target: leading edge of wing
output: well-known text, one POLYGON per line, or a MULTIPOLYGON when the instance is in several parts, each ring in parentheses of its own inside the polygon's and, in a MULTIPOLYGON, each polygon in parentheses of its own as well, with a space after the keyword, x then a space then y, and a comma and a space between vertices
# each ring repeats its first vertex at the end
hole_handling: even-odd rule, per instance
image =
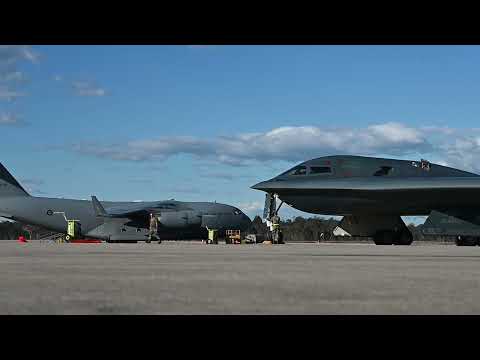
POLYGON ((98 216, 99 212, 101 216, 118 217, 127 217, 143 215, 147 215, 152 212, 155 213, 161 211, 170 211, 187 210, 191 208, 185 206, 180 203, 171 201, 144 202, 138 203, 130 203, 114 206, 107 207, 101 210, 95 200, 92 199, 94 207, 98 216))
POLYGON ((480 177, 439 177, 433 178, 430 178, 348 178, 324 179, 316 181, 315 180, 297 181, 272 181, 268 183, 268 188, 272 190, 292 190, 296 189, 309 190, 364 190, 373 191, 396 190, 417 190, 440 189, 471 189, 480 190, 480 177))

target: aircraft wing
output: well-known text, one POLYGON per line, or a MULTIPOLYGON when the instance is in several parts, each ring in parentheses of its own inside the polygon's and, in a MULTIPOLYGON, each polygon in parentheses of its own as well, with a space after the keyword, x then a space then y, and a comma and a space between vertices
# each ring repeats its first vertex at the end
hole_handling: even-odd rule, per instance
POLYGON ((254 185, 252 188, 265 191, 314 190, 351 190, 374 191, 414 190, 473 190, 480 191, 480 176, 478 177, 423 177, 399 178, 355 177, 345 178, 323 179, 319 181, 307 179, 284 181, 267 181, 254 185))
POLYGON ((109 207, 105 208, 98 200, 95 196, 92 196, 92 202, 96 215, 101 217, 122 218, 129 218, 148 217, 150 213, 169 212, 181 210, 185 210, 186 207, 177 202, 173 201, 144 202, 140 203, 128 203, 121 205, 109 207))

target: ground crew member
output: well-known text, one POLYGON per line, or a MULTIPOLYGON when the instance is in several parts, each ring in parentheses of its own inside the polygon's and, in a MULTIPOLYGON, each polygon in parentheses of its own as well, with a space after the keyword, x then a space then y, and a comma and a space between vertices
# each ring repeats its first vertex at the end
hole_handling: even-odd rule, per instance
MULTIPOLYGON (((149 243, 151 242, 153 238, 157 238, 158 226, 158 221, 156 217, 152 212, 150 215, 150 216, 149 237, 147 243, 149 243)), ((161 242, 160 238, 159 240, 159 244, 161 242)))
POLYGON ((272 227, 273 243, 279 243, 280 231, 280 218, 277 213, 272 218, 272 227))

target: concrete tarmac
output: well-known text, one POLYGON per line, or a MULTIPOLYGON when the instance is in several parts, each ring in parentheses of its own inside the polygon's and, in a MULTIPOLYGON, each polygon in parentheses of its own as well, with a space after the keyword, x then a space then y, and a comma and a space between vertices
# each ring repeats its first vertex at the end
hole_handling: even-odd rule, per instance
POLYGON ((364 244, 212 245, 176 242, 125 244, 63 244, 32 242, 25 244, 9 241, 0 241, 0 314, 366 314, 480 314, 480 247, 458 247, 450 245, 382 246, 364 244))

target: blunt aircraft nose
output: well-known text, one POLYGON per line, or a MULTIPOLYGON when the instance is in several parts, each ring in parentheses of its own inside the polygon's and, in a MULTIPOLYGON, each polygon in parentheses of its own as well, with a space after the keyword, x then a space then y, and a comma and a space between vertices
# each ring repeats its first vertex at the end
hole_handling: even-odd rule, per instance
POLYGON ((241 222, 241 226, 240 226, 242 231, 244 231, 248 229, 251 226, 252 222, 248 216, 244 214, 240 215, 242 216, 241 222))

